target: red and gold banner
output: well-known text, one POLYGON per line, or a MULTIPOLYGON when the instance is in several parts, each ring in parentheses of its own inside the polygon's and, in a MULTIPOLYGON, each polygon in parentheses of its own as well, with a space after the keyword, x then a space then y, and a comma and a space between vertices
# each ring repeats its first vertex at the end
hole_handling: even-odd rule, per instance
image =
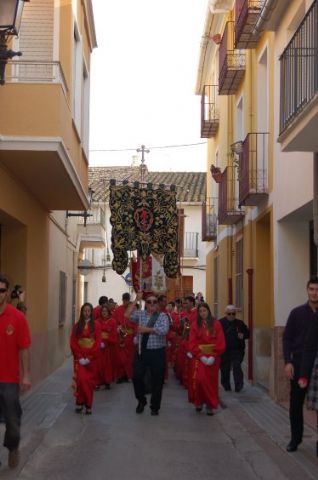
POLYGON ((144 261, 152 254, 163 255, 163 266, 166 276, 170 278, 175 278, 179 271, 178 240, 178 219, 176 203, 176 190, 172 185, 169 192, 162 187, 154 189, 149 185, 144 189, 137 181, 133 186, 125 185, 116 185, 115 181, 111 179, 110 190, 110 204, 111 216, 110 220, 112 227, 111 247, 114 255, 112 265, 114 270, 122 276, 128 265, 128 251, 137 251, 144 261))

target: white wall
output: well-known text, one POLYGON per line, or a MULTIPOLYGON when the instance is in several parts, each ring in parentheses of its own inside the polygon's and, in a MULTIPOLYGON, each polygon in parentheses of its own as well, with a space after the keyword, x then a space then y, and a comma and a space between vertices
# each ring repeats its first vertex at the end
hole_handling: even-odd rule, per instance
MULTIPOLYGON (((275 325, 280 326, 285 325, 290 310, 296 306, 306 301, 306 283, 309 277, 309 220, 311 219, 310 204, 313 198, 313 154, 301 152, 282 152, 280 144, 274 141, 274 188, 269 200, 273 203, 273 241, 274 263, 274 299, 275 325), (306 215, 299 214, 295 222, 295 211, 305 211, 306 215), (304 207, 309 203, 309 208, 304 207)), ((300 15, 300 19, 304 12, 298 15, 297 11, 301 6, 301 2, 292 2, 275 35, 275 50, 274 83, 277 87, 274 93, 274 139, 278 139, 279 133, 280 103, 280 66, 279 57, 293 34, 296 27, 295 18, 300 15)))

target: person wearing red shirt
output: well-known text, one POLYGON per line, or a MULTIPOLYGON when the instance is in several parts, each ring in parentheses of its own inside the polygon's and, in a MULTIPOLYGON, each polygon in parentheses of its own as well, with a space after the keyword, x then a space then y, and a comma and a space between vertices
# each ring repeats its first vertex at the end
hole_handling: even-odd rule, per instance
POLYGON ((101 385, 105 385, 106 390, 110 388, 110 384, 114 381, 115 369, 115 347, 117 340, 117 329, 116 320, 112 317, 108 306, 103 304, 102 308, 101 315, 96 321, 100 326, 101 330, 101 348, 98 361, 97 372, 97 384, 95 388, 97 391, 101 385))
POLYGON ((201 411, 204 403, 206 406, 206 411, 207 415, 213 415, 213 409, 217 408, 219 403, 218 384, 218 376, 221 358, 220 357, 225 350, 225 340, 222 327, 219 321, 212 316, 208 303, 201 303, 198 308, 198 314, 197 321, 191 326, 189 342, 190 351, 193 358, 193 364, 191 374, 191 383, 193 389, 191 393, 191 400, 194 404, 197 412, 201 411))
POLYGON ((19 399, 20 388, 23 393, 31 387, 30 374, 30 365, 29 348, 31 343, 28 323, 23 313, 8 303, 8 297, 9 281, 4 277, 0 276, 0 402, 5 422, 5 432, 4 445, 9 451, 8 462, 9 468, 16 468, 19 462, 19 454, 20 430, 22 411, 19 399), (21 380, 20 377, 20 364, 21 366, 21 380))
POLYGON ((103 305, 107 305, 108 301, 108 297, 106 296, 102 296, 99 298, 99 302, 98 306, 94 307, 93 310, 93 316, 94 320, 95 320, 100 317, 101 313, 101 310, 103 305))
POLYGON ((136 349, 136 345, 134 343, 134 338, 137 331, 137 325, 124 315, 130 302, 130 294, 125 292, 122 296, 123 303, 114 310, 113 317, 116 319, 118 336, 116 348, 116 364, 117 372, 116 370, 117 383, 121 383, 129 381, 133 375, 133 360, 136 349))
POLYGON ((179 346, 178 357, 177 361, 178 365, 178 372, 179 378, 182 384, 188 389, 188 383, 190 364, 190 359, 188 355, 189 349, 189 333, 192 326, 196 321, 197 315, 197 309, 195 306, 195 299, 191 296, 186 296, 183 301, 183 309, 181 313, 182 339, 179 346))
POLYGON ((89 303, 84 303, 81 308, 79 321, 73 327, 70 340, 70 346, 74 359, 74 375, 76 406, 75 413, 82 413, 84 406, 86 407, 86 414, 92 414, 93 393, 96 382, 97 361, 101 343, 101 330, 99 324, 93 320, 93 306, 89 303))

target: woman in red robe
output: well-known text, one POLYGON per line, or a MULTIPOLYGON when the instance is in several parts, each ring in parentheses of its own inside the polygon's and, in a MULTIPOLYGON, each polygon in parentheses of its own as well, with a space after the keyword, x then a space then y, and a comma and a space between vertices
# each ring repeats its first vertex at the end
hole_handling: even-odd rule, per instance
POLYGON ((107 305, 103 305, 101 311, 101 316, 96 321, 99 325, 101 329, 101 348, 98 361, 97 376, 97 385, 94 389, 99 389, 100 386, 105 385, 106 390, 110 388, 110 384, 114 381, 115 373, 115 347, 117 340, 117 327, 116 320, 111 315, 110 309, 107 305))
POLYGON ((75 413, 82 413, 84 405, 86 409, 85 414, 92 414, 93 393, 96 381, 96 370, 101 341, 101 333, 100 326, 93 320, 93 306, 89 303, 85 303, 81 308, 79 321, 73 327, 70 340, 70 346, 74 359, 74 375, 76 406, 75 413))
POLYGON ((218 320, 213 317, 207 303, 201 303, 198 308, 198 313, 197 320, 191 326, 189 342, 190 350, 193 356, 191 376, 191 399, 196 408, 197 412, 202 411, 203 405, 206 404, 206 411, 208 415, 213 415, 213 409, 217 408, 219 403, 218 384, 218 375, 220 363, 220 357, 225 349, 225 341, 222 327, 218 320))
POLYGON ((118 307, 115 317, 117 326, 116 362, 116 373, 117 383, 122 383, 130 380, 133 376, 133 360, 136 350, 136 346, 134 342, 134 338, 137 333, 137 325, 129 319, 125 317, 125 308, 118 307))

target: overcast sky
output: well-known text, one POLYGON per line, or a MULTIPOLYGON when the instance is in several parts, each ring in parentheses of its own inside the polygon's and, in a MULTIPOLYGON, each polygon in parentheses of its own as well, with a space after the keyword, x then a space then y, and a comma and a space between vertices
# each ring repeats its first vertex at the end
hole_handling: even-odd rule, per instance
POLYGON ((130 165, 134 151, 116 152, 93 152, 97 149, 136 149, 143 143, 152 151, 145 157, 149 170, 204 171, 206 163, 206 144, 182 148, 150 149, 155 146, 178 145, 205 142, 200 136, 200 98, 194 94, 198 64, 200 42, 203 29, 207 4, 207 0, 93 0, 98 47, 94 52, 92 58, 91 91, 90 151, 90 165, 130 165))

